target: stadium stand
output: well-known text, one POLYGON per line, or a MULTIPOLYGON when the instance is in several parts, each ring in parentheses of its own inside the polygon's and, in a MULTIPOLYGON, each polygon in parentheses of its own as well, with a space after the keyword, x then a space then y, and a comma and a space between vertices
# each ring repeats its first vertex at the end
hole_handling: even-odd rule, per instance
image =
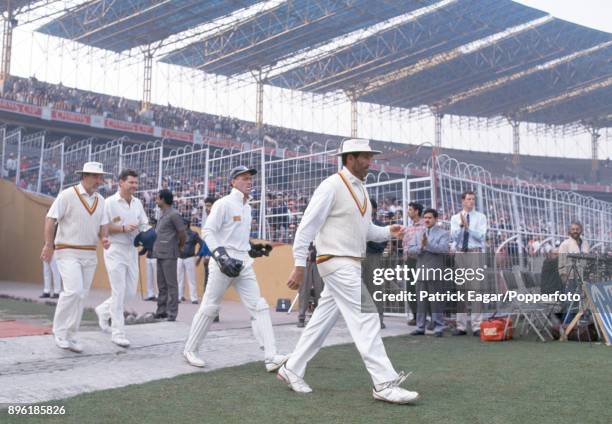
MULTIPOLYGON (((140 102, 83 90, 42 82, 33 77, 27 79, 11 77, 1 97, 9 100, 84 114, 98 115, 123 121, 162 127, 177 131, 191 132, 196 131, 205 136, 211 137, 228 138, 239 144, 246 143, 261 145, 263 136, 267 136, 278 142, 281 148, 296 151, 312 151, 313 146, 322 148, 326 145, 337 146, 342 137, 264 125, 261 134, 256 128, 254 123, 233 118, 218 116, 174 107, 152 104, 150 108, 142 111, 140 102)), ((512 155, 453 149, 444 149, 449 155, 459 160, 476 164, 496 173, 543 183, 612 184, 612 165, 609 157, 603 161, 597 175, 593 176, 590 169, 591 161, 580 159, 556 158, 552 161, 545 157, 523 155, 519 166, 512 165, 512 155)), ((414 146, 375 140, 376 146, 382 150, 385 163, 402 167, 409 163, 424 170, 432 149, 425 147, 415 154, 414 146)))

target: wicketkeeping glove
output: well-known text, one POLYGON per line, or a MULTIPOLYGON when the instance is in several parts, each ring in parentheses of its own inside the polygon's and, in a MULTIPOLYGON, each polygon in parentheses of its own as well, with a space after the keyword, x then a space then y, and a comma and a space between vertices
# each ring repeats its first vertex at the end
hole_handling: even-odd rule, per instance
POLYGON ((243 263, 241 260, 235 259, 230 257, 224 247, 219 247, 213 251, 213 257, 219 266, 221 272, 228 276, 233 278, 238 277, 242 269, 243 263))
POLYGON ((273 247, 269 244, 257 243, 250 243, 250 247, 251 247, 250 251, 248 252, 250 257, 253 258, 257 258, 263 256, 269 256, 270 253, 273 247))

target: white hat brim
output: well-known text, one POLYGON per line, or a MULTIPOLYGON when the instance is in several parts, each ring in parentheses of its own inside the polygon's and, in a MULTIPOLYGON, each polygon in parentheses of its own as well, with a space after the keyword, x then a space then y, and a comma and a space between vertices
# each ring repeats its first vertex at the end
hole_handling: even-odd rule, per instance
POLYGON ((111 173, 105 172, 94 172, 88 171, 79 170, 75 171, 75 174, 81 174, 85 173, 89 174, 106 175, 111 175, 111 173))
POLYGON ((356 150, 354 151, 350 151, 338 152, 333 155, 336 156, 340 156, 344 154, 355 153, 366 153, 381 154, 382 152, 383 151, 373 150, 356 150))

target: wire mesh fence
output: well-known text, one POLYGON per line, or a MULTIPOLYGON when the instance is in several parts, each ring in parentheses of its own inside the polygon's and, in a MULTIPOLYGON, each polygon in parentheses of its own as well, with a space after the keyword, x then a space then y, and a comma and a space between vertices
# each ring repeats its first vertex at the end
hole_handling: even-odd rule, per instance
POLYGON ((19 170, 17 180, 17 185, 22 188, 29 191, 37 192, 41 192, 41 182, 42 174, 41 172, 44 146, 45 142, 45 132, 34 133, 23 137, 20 143, 19 154, 19 170))
POLYGON ((168 155, 162 158, 162 184, 166 185, 175 195, 175 199, 176 207, 183 217, 188 218, 192 225, 201 226, 204 213, 204 199, 208 196, 207 177, 208 156, 209 150, 201 146, 188 147, 171 150, 168 155))
POLYGON ((43 151, 42 159, 41 180, 40 193, 51 196, 55 196, 61 191, 64 178, 63 164, 64 156, 64 151, 65 145, 63 140, 55 143, 46 145, 43 151))
POLYGON ((116 191, 117 185, 117 177, 121 170, 122 166, 122 143, 123 139, 116 139, 103 144, 97 144, 92 147, 91 154, 89 160, 92 161, 102 163, 105 172, 110 173, 104 179, 104 184, 99 189, 100 194, 106 197, 110 196, 116 191))
POLYGON ((123 169, 132 169, 139 173, 139 184, 137 194, 143 204, 145 210, 150 218, 158 219, 159 217, 156 211, 155 199, 157 191, 162 188, 169 188, 162 184, 162 169, 163 147, 161 141, 147 142, 149 143, 124 145, 121 157, 121 161, 123 169))
MULTIPOLYGON (((43 133, 24 136, 21 129, 9 130, 0 126, 2 176, 30 190, 54 196, 61 189, 78 183, 79 175, 75 173, 89 160, 102 162, 106 171, 111 173, 102 188, 107 196, 116 190, 116 177, 122 168, 131 168, 139 172, 139 195, 150 217, 156 217, 155 197, 159 189, 168 188, 175 192, 179 212, 199 226, 205 217, 204 200, 207 196, 218 198, 230 192, 228 173, 234 166, 243 165, 257 169, 251 194, 253 211, 252 236, 285 243, 292 243, 295 231, 312 194, 321 181, 338 171, 340 166, 334 151, 320 145, 309 152, 292 152, 281 148, 275 157, 261 147, 254 149, 214 149, 208 146, 192 146, 177 148, 166 148, 161 140, 137 144, 120 139, 100 144, 89 138, 70 144, 68 139, 47 143, 43 133)), ((489 228, 486 241, 487 251, 495 252, 497 248, 512 249, 524 256, 526 245, 545 241, 550 244, 565 238, 571 221, 580 221, 584 229, 584 237, 593 246, 600 249, 609 248, 612 241, 612 210, 609 203, 575 193, 532 184, 516 179, 494 179, 489 172, 478 166, 460 162, 445 155, 439 155, 427 165, 431 177, 415 178, 391 175, 383 170, 369 173, 365 181, 370 197, 378 202, 378 218, 382 224, 397 223, 410 224, 407 211, 409 202, 417 202, 440 211, 440 224, 448 226, 451 216, 461 210, 461 194, 469 189, 477 195, 476 209, 486 214, 489 228)), ((388 245, 387 256, 401 258, 403 254, 401 242, 388 245)))
POLYGON ((75 143, 66 148, 64 154, 63 166, 64 178, 63 188, 65 188, 78 184, 80 180, 80 176, 76 172, 83 169, 83 163, 90 161, 92 150, 92 145, 93 139, 89 138, 75 143))
POLYGON ((293 157, 269 160, 265 164, 266 204, 266 228, 264 238, 274 241, 287 243, 292 242, 298 225, 309 201, 315 189, 324 179, 337 172, 339 167, 337 159, 331 155, 334 151, 328 151, 301 155, 293 157))
POLYGON ((2 174, 6 176, 4 177, 13 183, 17 183, 19 179, 20 168, 21 140, 22 135, 20 128, 7 132, 3 132, 2 151, 2 174))

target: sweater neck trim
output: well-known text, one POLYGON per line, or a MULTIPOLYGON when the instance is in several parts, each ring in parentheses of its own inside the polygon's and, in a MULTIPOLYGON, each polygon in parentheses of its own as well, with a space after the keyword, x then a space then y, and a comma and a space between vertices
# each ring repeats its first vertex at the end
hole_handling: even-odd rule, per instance
POLYGON ((352 186, 343 174, 340 171, 338 174, 345 185, 349 191, 361 215, 364 216, 367 210, 367 206, 368 198, 365 189, 362 184, 362 188, 364 196, 364 200, 363 204, 360 203, 357 196, 352 187, 352 186))

